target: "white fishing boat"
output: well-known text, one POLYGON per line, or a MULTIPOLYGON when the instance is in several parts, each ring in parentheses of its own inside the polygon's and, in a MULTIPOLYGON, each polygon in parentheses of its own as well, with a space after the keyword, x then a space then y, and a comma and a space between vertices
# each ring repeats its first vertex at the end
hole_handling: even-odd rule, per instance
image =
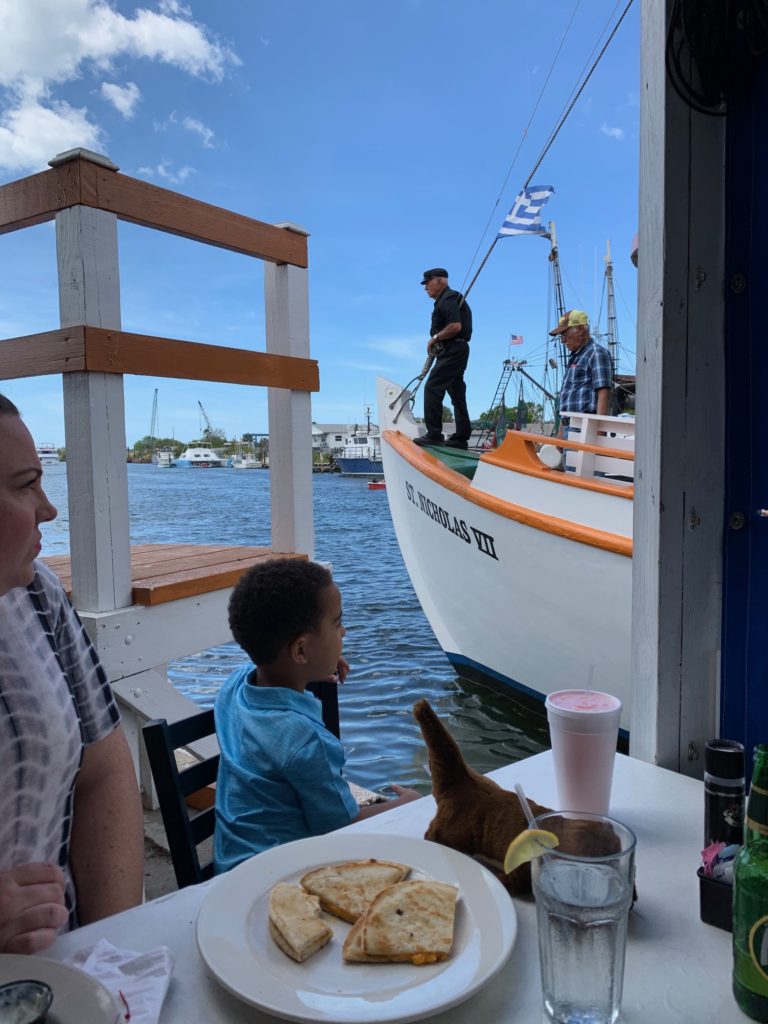
POLYGON ((36 451, 41 465, 52 465, 58 463, 60 460, 57 448, 50 442, 36 444, 36 451))
POLYGON ((152 462, 159 468, 175 468, 175 461, 173 449, 165 448, 163 449, 157 449, 152 456, 152 462))
POLYGON ((379 378, 378 401, 386 489, 398 542, 418 599, 442 648, 461 676, 514 688, 522 697, 542 701, 547 693, 567 686, 584 685, 616 694, 623 701, 622 727, 627 728, 630 708, 630 646, 634 420, 571 414, 571 429, 581 428, 583 440, 559 442, 568 451, 566 471, 546 464, 560 460, 550 437, 510 430, 497 450, 460 451, 445 447, 420 448, 412 443, 424 428, 416 423, 398 385, 379 378))
POLYGON ((235 454, 232 458, 232 468, 239 470, 257 469, 264 468, 261 461, 254 453, 235 454))
POLYGON ((190 447, 184 450, 179 458, 174 460, 172 464, 176 467, 181 468, 190 468, 201 469, 220 468, 224 466, 225 462, 212 448, 199 446, 197 447, 190 447))

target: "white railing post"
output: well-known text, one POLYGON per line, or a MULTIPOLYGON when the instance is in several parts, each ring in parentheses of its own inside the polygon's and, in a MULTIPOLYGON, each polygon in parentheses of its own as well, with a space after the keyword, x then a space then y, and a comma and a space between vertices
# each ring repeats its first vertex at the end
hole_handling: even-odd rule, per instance
MULTIPOLYGON (((312 437, 311 396, 309 392, 268 388, 268 398, 272 532, 271 547, 277 551, 306 553, 311 559, 314 555, 314 530, 312 512, 312 437)), ((310 358, 309 336, 308 270, 284 264, 264 264, 265 289, 266 351, 271 354, 310 358)), ((306 235, 304 230, 294 225, 279 225, 287 229, 306 235)))
MULTIPOLYGON (((63 374, 63 381, 73 602, 79 610, 106 611, 131 605, 131 574, 123 378, 117 374, 80 372, 63 374)), ((79 324, 120 329, 121 323, 116 215, 88 207, 75 206, 56 213, 56 232, 61 327, 79 324)), ((76 159, 86 155, 77 149, 65 159, 76 159)), ((98 162, 117 170, 112 163, 102 158, 98 162)))

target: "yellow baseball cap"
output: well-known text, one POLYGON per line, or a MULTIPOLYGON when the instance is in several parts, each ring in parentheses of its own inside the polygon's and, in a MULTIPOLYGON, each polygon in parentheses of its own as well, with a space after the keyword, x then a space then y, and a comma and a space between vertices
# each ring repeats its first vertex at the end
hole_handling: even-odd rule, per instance
POLYGON ((586 312, 579 310, 570 310, 563 314, 556 328, 548 333, 552 336, 561 334, 572 327, 589 325, 589 319, 586 312))

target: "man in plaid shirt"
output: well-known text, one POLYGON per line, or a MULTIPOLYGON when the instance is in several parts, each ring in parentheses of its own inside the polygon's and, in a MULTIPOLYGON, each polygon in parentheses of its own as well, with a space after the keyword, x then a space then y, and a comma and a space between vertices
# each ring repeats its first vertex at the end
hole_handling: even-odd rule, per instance
MULTIPOLYGON (((557 327, 549 333, 553 336, 560 335, 562 341, 571 354, 568 362, 559 397, 559 408, 561 412, 579 412, 609 415, 610 399, 613 375, 611 357, 608 351, 594 342, 590 336, 588 316, 584 311, 570 310, 562 316, 557 327)), ((567 438, 568 417, 562 417, 558 436, 567 438)))

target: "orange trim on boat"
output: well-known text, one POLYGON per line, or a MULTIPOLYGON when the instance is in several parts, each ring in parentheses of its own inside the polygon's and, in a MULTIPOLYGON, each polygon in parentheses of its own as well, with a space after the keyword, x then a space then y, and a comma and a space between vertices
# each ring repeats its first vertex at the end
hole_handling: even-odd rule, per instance
MULTIPOLYGON (((385 430, 382 437, 393 449, 418 471, 442 487, 472 503, 503 517, 508 518, 535 529, 627 557, 632 557, 632 539, 528 509, 475 489, 467 478, 450 469, 426 449, 415 446, 411 440, 399 431, 385 430)), ((564 474, 557 473, 556 482, 565 484, 570 482, 563 479, 564 474)))
POLYGON ((482 462, 513 470, 527 475, 550 480, 563 485, 606 493, 632 500, 634 493, 634 485, 618 485, 601 478, 583 478, 573 474, 564 474, 558 470, 553 470, 543 465, 536 452, 536 445, 548 444, 577 451, 593 452, 602 456, 633 462, 635 457, 632 452, 548 437, 509 430, 499 448, 484 452, 481 458, 482 462))

